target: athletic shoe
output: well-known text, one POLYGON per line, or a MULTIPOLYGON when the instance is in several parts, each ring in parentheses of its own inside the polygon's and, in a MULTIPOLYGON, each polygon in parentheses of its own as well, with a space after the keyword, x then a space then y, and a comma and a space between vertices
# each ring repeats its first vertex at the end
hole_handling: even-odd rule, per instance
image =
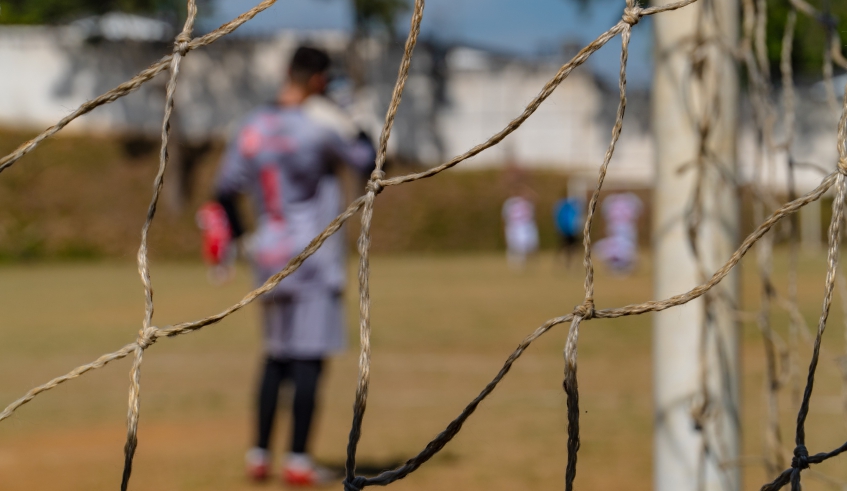
POLYGON ((245 457, 246 467, 248 478, 258 482, 266 480, 269 474, 269 462, 270 460, 268 451, 265 449, 254 447, 248 451, 245 457))
POLYGON ((291 486, 315 487, 332 484, 338 481, 338 476, 331 470, 318 465, 313 462, 308 455, 290 453, 287 458, 282 477, 284 483, 291 486))

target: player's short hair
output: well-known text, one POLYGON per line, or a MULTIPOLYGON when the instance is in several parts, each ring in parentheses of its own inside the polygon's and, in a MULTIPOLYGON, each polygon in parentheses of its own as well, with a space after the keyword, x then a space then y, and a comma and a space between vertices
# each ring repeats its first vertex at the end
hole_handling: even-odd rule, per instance
POLYGON ((301 46, 295 52, 291 60, 289 67, 289 75, 292 81, 296 83, 305 84, 315 75, 324 73, 329 69, 330 63, 330 59, 328 55, 325 51, 315 48, 306 46, 301 46))

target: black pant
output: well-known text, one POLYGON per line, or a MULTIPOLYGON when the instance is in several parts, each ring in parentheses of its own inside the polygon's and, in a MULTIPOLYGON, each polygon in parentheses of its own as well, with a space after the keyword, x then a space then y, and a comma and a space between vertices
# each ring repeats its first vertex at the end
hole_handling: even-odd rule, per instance
POLYGON ((309 360, 279 360, 267 358, 263 375, 260 384, 258 402, 258 421, 257 448, 268 449, 277 407, 280 386, 289 378, 293 384, 294 391, 293 406, 293 427, 290 451, 296 453, 305 453, 310 429, 316 404, 316 397, 318 382, 321 372, 323 363, 323 359, 309 360))

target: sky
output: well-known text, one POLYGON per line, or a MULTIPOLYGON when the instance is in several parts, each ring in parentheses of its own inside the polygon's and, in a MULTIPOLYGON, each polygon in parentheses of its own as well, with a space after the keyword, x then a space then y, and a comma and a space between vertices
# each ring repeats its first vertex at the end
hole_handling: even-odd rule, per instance
MULTIPOLYGON (((427 0, 422 25, 422 36, 450 43, 465 43, 523 56, 554 52, 565 42, 577 42, 583 47, 618 21, 624 8, 624 0, 590 0, 590 6, 581 9, 574 0, 427 0)), ((242 35, 268 34, 281 29, 350 29, 351 23, 350 0, 281 0, 236 31, 242 35)), ((628 74, 630 85, 642 87, 649 83, 651 70, 650 50, 652 33, 649 19, 644 19, 634 28, 630 51, 628 74)), ((604 80, 616 84, 619 67, 620 41, 619 36, 595 54, 589 62, 589 68, 604 80)), ((200 27, 211 29, 233 18, 253 6, 259 0, 212 0, 212 13, 204 18, 200 27)), ((409 14, 398 20, 398 32, 408 32, 409 14)))

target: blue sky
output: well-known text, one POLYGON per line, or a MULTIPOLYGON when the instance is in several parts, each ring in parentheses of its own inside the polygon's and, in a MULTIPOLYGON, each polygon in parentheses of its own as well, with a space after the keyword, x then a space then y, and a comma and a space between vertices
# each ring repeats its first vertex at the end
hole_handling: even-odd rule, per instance
MULTIPOLYGON (((422 30, 422 35, 450 42, 462 42, 521 55, 531 55, 555 50, 566 41, 576 41, 584 46, 619 20, 625 0, 591 0, 589 8, 581 10, 573 0, 427 0, 422 30)), ((243 34, 263 34, 286 28, 301 29, 348 29, 351 24, 350 0, 281 0, 238 30, 243 34)), ((651 25, 646 19, 634 27, 629 65, 630 82, 634 85, 644 86, 650 79, 651 25)), ((620 41, 618 37, 597 53, 590 62, 590 68, 604 79, 614 82, 617 76, 620 52, 620 41)), ((207 16, 202 25, 208 28, 221 24, 253 6, 258 1, 232 0, 213 0, 211 15, 207 16)), ((406 30, 409 22, 407 17, 399 22, 398 30, 406 30)))

